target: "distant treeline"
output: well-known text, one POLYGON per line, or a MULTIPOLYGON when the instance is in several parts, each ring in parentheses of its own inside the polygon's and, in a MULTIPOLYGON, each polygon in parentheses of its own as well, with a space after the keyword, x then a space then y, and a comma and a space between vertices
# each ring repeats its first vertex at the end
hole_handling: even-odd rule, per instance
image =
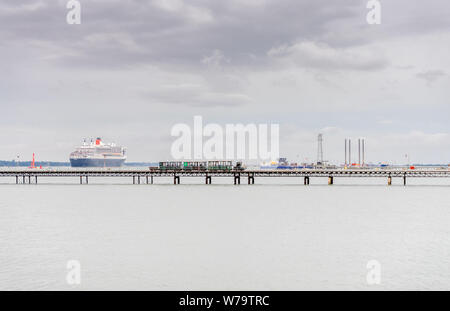
MULTIPOLYGON (((1 161, 0 159, 0 167, 30 167, 31 165, 31 161, 1 161)), ((39 162, 35 162, 35 166, 40 167, 40 166, 45 167, 70 167, 70 162, 63 162, 43 161, 37 161, 39 162)), ((138 167, 151 166, 157 166, 158 164, 159 163, 147 162, 127 162, 123 165, 128 166, 138 167)))
MULTIPOLYGON (((31 165, 31 161, 0 161, 0 166, 15 167, 30 167, 31 165)), ((35 162, 35 166, 39 167, 41 166, 45 167, 52 166, 70 166, 70 162, 53 162, 37 161, 39 162, 35 162)))

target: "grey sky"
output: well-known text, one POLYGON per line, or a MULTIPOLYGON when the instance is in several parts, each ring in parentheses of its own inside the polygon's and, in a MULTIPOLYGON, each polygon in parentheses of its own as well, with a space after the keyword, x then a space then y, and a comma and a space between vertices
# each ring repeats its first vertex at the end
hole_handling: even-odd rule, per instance
POLYGON ((82 0, 82 25, 67 25, 66 0, 1 0, 0 5, 0 134, 1 140, 0 159, 12 159, 18 154, 25 160, 35 151, 40 160, 67 160, 69 152, 85 137, 100 136, 128 147, 129 161, 156 161, 170 158, 170 128, 177 122, 192 124, 194 115, 202 115, 205 123, 249 123, 278 122, 281 128, 281 153, 294 160, 313 159, 316 153, 315 138, 320 131, 324 133, 326 158, 335 162, 342 161, 344 137, 367 137, 368 161, 404 162, 406 152, 414 162, 450 162, 450 132, 448 120, 450 113, 450 2, 443 0, 382 0, 382 25, 367 25, 366 20, 366 0, 230 0, 226 1, 186 0, 82 0))

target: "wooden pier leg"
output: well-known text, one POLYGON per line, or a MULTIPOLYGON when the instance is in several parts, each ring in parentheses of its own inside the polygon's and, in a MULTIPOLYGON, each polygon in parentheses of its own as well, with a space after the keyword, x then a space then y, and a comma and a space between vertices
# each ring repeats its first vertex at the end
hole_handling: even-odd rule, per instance
POLYGON ((16 184, 18 184, 19 183, 18 176, 16 176, 16 184))
POLYGON ((304 178, 304 185, 309 185, 309 178, 310 177, 306 176, 304 178))
POLYGON ((151 176, 151 184, 153 184, 153 176, 151 176))
POLYGON ((35 177, 35 184, 39 183, 38 182, 37 180, 38 180, 36 175, 35 177))
POLYGON ((391 186, 392 184, 392 176, 389 176, 388 179, 388 185, 391 186))
POLYGON ((138 176, 138 184, 140 184, 140 176, 138 176))
POLYGON ((80 178, 80 184, 83 184, 83 180, 81 175, 80 178))
POLYGON ((404 186, 408 185, 407 184, 407 178, 405 174, 403 178, 404 182, 404 186))
POLYGON ((334 179, 333 176, 329 176, 328 180, 328 184, 331 185, 335 184, 334 183, 334 179))
POLYGON ((147 174, 146 177, 146 184, 149 184, 149 179, 147 174))
POLYGON ((26 183, 25 176, 24 174, 23 176, 23 184, 25 184, 26 183))
POLYGON ((86 184, 90 183, 89 182, 88 177, 87 175, 85 179, 86 179, 86 184))
POLYGON ((131 177, 133 178, 133 186, 135 183, 135 176, 131 177))

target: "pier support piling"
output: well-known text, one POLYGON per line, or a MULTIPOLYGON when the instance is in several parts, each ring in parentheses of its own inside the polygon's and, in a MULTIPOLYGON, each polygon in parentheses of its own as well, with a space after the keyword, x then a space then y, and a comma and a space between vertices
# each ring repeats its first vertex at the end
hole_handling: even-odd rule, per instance
POLYGON ((392 176, 389 176, 388 179, 388 185, 391 186, 392 184, 392 176))
POLYGON ((240 185, 240 174, 238 173, 236 174, 234 174, 234 184, 236 185, 240 185))
POLYGON ((140 176, 138 176, 138 184, 140 184, 140 176))
POLYGON ((404 186, 408 185, 407 184, 407 178, 405 174, 403 178, 404 186))
POLYGON ((309 185, 310 183, 310 177, 309 176, 305 176, 304 179, 304 185, 309 185))
POLYGON ((153 184, 153 176, 151 176, 151 184, 153 184))
POLYGON ((180 176, 174 175, 174 182, 175 186, 176 184, 180 184, 180 176))
POLYGON ((86 179, 86 184, 90 183, 89 182, 88 177, 87 175, 85 179, 86 179))
POLYGON ((23 184, 27 183, 26 182, 25 179, 25 175, 21 176, 24 178, 22 178, 23 180, 23 184))
POLYGON ((35 184, 39 183, 38 182, 37 180, 38 180, 36 175, 35 177, 35 184))
POLYGON ((331 185, 335 184, 334 183, 334 177, 333 176, 329 176, 328 180, 328 184, 331 185))
POLYGON ((249 186, 250 184, 254 184, 254 175, 252 174, 248 174, 248 182, 249 186))
POLYGON ((147 174, 146 179, 146 184, 149 184, 149 179, 147 174))
POLYGON ((82 176, 80 176, 80 184, 83 184, 82 176))
POLYGON ((208 175, 206 175, 205 182, 207 184, 211 184, 212 182, 212 177, 208 175))
POLYGON ((16 176, 16 184, 18 184, 19 183, 18 176, 16 176))

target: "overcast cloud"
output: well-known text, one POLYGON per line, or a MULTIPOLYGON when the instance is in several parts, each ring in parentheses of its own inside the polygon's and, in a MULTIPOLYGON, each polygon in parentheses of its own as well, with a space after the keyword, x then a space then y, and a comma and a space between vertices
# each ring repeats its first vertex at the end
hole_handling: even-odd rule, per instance
POLYGON ((67 161, 69 153, 85 137, 100 136, 128 147, 129 161, 156 161, 170 158, 170 127, 179 122, 192 124, 194 115, 202 115, 205 124, 280 122, 281 154, 295 160, 314 159, 316 152, 315 138, 320 131, 324 133, 326 158, 336 163, 343 160, 343 142, 345 137, 367 137, 368 161, 403 163, 407 153, 414 162, 450 163, 450 74, 450 2, 443 0, 382 0, 382 25, 367 25, 367 0, 230 0, 226 1, 198 0, 82 0, 82 25, 67 25, 66 0, 1 0, 0 5, 0 134, 1 140, 0 159, 29 158, 34 151, 39 159, 67 161))

